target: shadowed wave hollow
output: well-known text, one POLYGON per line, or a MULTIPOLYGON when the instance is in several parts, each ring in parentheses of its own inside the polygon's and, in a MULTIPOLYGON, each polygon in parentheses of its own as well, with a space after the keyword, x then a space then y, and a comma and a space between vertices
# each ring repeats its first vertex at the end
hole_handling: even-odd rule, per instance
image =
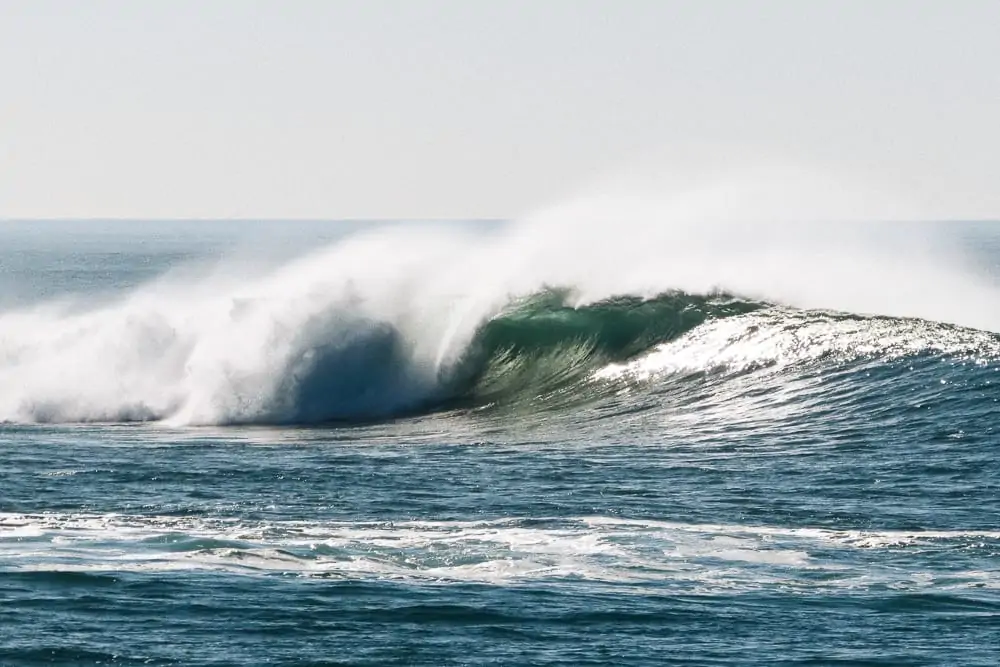
MULTIPOLYGON (((624 295, 577 307, 572 305, 570 290, 546 290, 510 303, 502 312, 482 323, 456 365, 440 370, 434 386, 414 402, 397 401, 392 388, 406 385, 407 351, 403 335, 392 327, 369 324, 354 346, 310 350, 313 361, 292 381, 291 404, 281 421, 306 424, 375 419, 446 410, 477 410, 508 407, 569 409, 629 386, 636 389, 656 385, 656 391, 678 391, 694 380, 722 384, 729 376, 766 369, 788 380, 805 364, 817 363, 831 371, 847 363, 950 358, 995 360, 1000 354, 1000 338, 995 334, 925 320, 794 309, 719 293, 700 295, 674 291, 650 299, 624 295)), ((912 367, 891 370, 913 376, 912 367)))

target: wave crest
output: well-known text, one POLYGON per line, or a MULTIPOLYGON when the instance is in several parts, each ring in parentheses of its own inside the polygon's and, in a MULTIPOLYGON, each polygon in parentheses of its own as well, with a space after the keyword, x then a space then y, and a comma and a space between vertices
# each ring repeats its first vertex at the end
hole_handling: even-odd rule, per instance
POLYGON ((932 322, 937 319, 996 328, 996 288, 946 266, 925 262, 920 251, 901 252, 893 231, 865 252, 864 233, 830 228, 817 236, 806 228, 726 225, 704 229, 697 211, 682 197, 660 212, 643 207, 639 219, 609 226, 599 213, 545 214, 498 232, 447 233, 423 226, 359 234, 262 272, 259 264, 243 274, 224 264, 193 280, 191 271, 146 284, 114 301, 44 304, 22 311, 0 312, 0 422, 160 421, 175 425, 268 423, 299 424, 383 419, 427 411, 509 405, 540 407, 581 403, 644 384, 678 384, 688 375, 724 375, 812 362, 839 363, 850 359, 951 354, 995 358, 996 335, 932 322), (816 307, 926 317, 920 320, 838 315, 816 307))
MULTIPOLYGON (((479 321, 467 336, 446 339, 447 327, 431 328, 430 335, 412 320, 380 317, 353 298, 340 298, 311 310, 270 299, 238 300, 221 316, 227 326, 179 328, 178 322, 139 308, 61 316, 62 330, 40 341, 5 342, 5 372, 25 378, 24 384, 4 386, 1 417, 18 422, 165 421, 171 424, 308 424, 376 420, 429 411, 519 406, 540 409, 569 406, 599 399, 627 387, 685 383, 693 374, 723 382, 728 374, 814 363, 836 365, 858 359, 889 359, 932 355, 986 359, 1000 358, 1000 336, 927 321, 791 309, 720 292, 696 295, 674 290, 652 298, 624 295, 577 306, 572 289, 546 289, 512 301, 479 321), (55 376, 30 376, 52 361, 45 353, 71 357, 79 364, 55 376), (462 343, 454 355, 439 354, 448 341, 462 343)), ((27 331, 38 324, 38 312, 28 319, 27 331)))

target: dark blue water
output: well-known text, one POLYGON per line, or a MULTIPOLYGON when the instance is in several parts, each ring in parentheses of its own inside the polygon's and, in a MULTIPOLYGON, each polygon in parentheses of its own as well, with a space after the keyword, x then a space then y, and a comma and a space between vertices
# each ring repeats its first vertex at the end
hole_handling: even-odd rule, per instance
MULTIPOLYGON (((460 367, 429 391, 404 324, 388 328, 368 310, 309 315, 307 350, 284 339, 285 308, 295 295, 227 315, 221 346, 207 333, 206 314, 190 304, 203 286, 218 288, 206 257, 237 253, 237 232, 60 244, 6 230, 2 292, 8 297, 0 314, 0 665, 729 664, 992 665, 1000 662, 1000 335, 962 324, 787 307, 779 302, 735 294, 682 294, 569 309, 548 295, 495 315, 493 327, 472 338, 460 367), (336 418, 287 423, 289 396, 331 409, 336 418), (346 400, 355 409, 385 406, 385 413, 342 420, 346 400), (247 331, 268 322, 264 357, 247 331), (183 285, 191 301, 175 298, 171 286, 183 285)), ((993 289, 990 268, 997 257, 993 227, 967 226, 961 230, 983 290, 993 289)), ((279 271, 302 248, 291 242, 258 262, 279 271)), ((100 238, 99 230, 77 229, 82 239, 100 238)), ((326 229, 323 244, 349 232, 326 229)))

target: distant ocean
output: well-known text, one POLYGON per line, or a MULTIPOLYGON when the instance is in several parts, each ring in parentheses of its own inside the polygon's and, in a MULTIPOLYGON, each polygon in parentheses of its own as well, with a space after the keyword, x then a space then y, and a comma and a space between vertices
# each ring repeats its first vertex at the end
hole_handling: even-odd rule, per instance
POLYGON ((1000 222, 649 228, 608 220, 602 226, 546 223, 174 222, 128 221, 0 222, 0 665, 738 665, 997 665, 1000 653, 1000 222))

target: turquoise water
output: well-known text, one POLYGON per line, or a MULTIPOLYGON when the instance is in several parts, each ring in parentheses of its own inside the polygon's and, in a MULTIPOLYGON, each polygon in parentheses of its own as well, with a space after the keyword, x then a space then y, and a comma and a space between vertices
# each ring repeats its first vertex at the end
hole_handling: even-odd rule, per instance
POLYGON ((990 224, 950 224, 935 231, 952 240, 946 269, 917 254, 890 282, 867 284, 863 310, 830 306, 859 298, 850 290, 833 295, 829 284, 876 279, 864 262, 791 300, 739 279, 701 292, 668 277, 648 291, 620 289, 624 261, 612 268, 612 286, 589 294, 545 274, 495 285, 494 249, 504 246, 503 224, 447 230, 409 229, 328 223, 297 224, 87 223, 0 225, 0 665, 769 664, 993 665, 1000 661, 1000 433, 1000 337, 995 326, 1000 229, 990 224), (936 300, 918 281, 931 274, 968 288, 936 300))

